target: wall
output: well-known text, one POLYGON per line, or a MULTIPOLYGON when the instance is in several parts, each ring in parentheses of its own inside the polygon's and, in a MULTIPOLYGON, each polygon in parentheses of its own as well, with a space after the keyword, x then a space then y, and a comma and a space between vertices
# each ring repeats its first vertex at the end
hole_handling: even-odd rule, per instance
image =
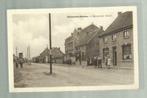
MULTIPOLYGON (((131 46, 132 52, 133 54, 133 34, 132 29, 128 29, 128 32, 130 32, 130 34, 129 38, 124 38, 123 35, 123 31, 116 33, 116 37, 117 36, 115 41, 112 41, 112 34, 110 35, 105 36, 100 38, 100 54, 102 58, 103 58, 103 48, 109 48, 109 54, 110 58, 113 58, 112 49, 112 47, 116 46, 117 56, 117 66, 120 67, 129 67, 129 68, 133 67, 133 60, 129 61, 122 60, 122 45, 127 44, 125 43, 130 43, 132 47, 131 46), (107 37, 108 40, 107 43, 104 43, 103 40, 104 37, 107 37)), ((104 62, 105 64, 104 59, 103 61, 103 65, 105 68, 105 66, 104 62)))

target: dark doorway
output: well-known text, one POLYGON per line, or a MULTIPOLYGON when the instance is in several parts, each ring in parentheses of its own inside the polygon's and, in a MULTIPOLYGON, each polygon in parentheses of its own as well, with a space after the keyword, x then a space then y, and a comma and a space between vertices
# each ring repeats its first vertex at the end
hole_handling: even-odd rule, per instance
POLYGON ((116 46, 114 46, 113 48, 112 46, 113 56, 113 65, 116 66, 117 64, 117 55, 116 46))

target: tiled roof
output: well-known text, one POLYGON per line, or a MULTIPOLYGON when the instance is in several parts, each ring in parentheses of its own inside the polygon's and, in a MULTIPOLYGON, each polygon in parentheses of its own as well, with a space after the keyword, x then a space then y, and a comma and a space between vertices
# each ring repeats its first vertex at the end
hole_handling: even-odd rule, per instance
POLYGON ((99 30, 99 28, 93 24, 90 25, 82 30, 79 34, 79 39, 77 47, 78 46, 84 45, 88 43, 89 39, 92 39, 90 38, 94 36, 92 35, 95 35, 99 30))
POLYGON ((72 41, 72 36, 70 36, 66 38, 65 41, 66 42, 70 41, 71 39, 72 41))
POLYGON ((124 29, 124 28, 128 28, 132 27, 133 23, 133 21, 132 17, 133 19, 132 15, 132 11, 128 11, 123 13, 122 13, 119 15, 117 17, 112 23, 105 31, 105 32, 102 33, 101 36, 112 33, 118 32, 124 29))
POLYGON ((40 56, 44 56, 49 54, 49 49, 47 48, 42 52, 41 51, 40 56))
MULTIPOLYGON (((57 57, 61 57, 65 54, 59 49, 61 48, 53 47, 51 52, 52 54, 52 56, 57 57)), ((50 52, 48 48, 47 48, 42 52, 41 51, 40 56, 43 57, 50 54, 50 52)))
POLYGON ((64 53, 59 49, 61 48, 57 48, 56 47, 52 48, 52 54, 55 58, 58 57, 63 57, 64 53))

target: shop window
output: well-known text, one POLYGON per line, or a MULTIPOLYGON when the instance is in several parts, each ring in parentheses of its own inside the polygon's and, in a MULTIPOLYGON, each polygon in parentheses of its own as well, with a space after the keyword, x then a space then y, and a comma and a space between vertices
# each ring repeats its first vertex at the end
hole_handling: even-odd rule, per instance
POLYGON ((132 59, 131 44, 126 44, 128 45, 123 45, 122 48, 122 56, 123 60, 127 60, 132 59))

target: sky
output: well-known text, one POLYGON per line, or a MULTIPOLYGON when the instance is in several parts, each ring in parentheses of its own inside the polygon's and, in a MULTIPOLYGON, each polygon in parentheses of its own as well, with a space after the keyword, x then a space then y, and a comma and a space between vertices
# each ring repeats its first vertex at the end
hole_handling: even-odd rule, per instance
MULTIPOLYGON (((14 55, 16 52, 16 47, 18 52, 23 52, 25 57, 26 57, 27 49, 28 46, 30 46, 30 51, 31 57, 38 56, 49 44, 49 24, 48 13, 22 13, 20 14, 13 14, 12 19, 13 28, 13 49, 14 55)), ((88 26, 93 23, 94 24, 99 27, 102 26, 103 26, 104 30, 112 23, 117 16, 117 11, 108 11, 103 13, 95 12, 96 13, 88 12, 77 12, 71 13, 73 12, 53 13, 52 12, 51 17, 52 37, 52 47, 60 47, 61 51, 64 53, 65 53, 65 49, 64 45, 65 39, 69 36, 70 36, 74 29, 79 27, 84 28, 88 26), (82 18, 78 16, 87 16, 82 18)))

